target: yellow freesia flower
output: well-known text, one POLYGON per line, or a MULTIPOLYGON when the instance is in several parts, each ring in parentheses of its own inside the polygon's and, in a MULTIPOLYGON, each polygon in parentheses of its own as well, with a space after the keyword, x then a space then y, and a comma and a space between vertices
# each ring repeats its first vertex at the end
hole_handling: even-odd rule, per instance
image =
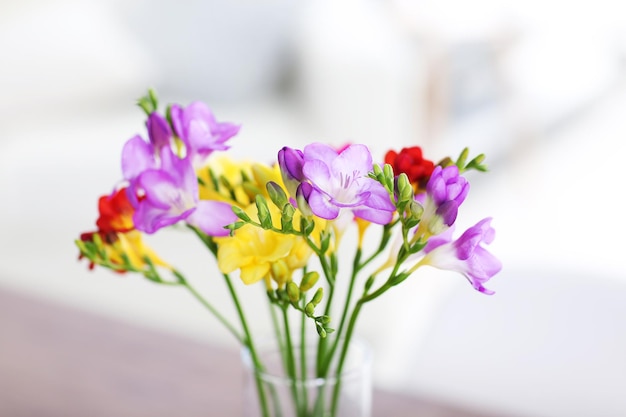
POLYGON ((148 265, 146 258, 154 265, 163 267, 169 269, 173 268, 161 259, 150 247, 144 244, 141 233, 136 230, 123 233, 110 232, 108 233, 94 232, 81 234, 81 239, 76 241, 81 251, 81 257, 89 257, 91 269, 97 264, 107 266, 107 262, 114 265, 114 269, 120 272, 125 272, 126 268, 134 270, 144 270, 148 265), (90 258, 89 252, 86 248, 85 244, 94 244, 99 251, 104 251, 106 257, 95 256, 90 258))
MULTIPOLYGON (((270 277, 281 287, 291 279, 292 272, 306 265, 313 251, 302 237, 291 234, 286 234, 264 229, 251 225, 245 225, 234 232, 234 236, 215 238, 218 248, 217 256, 218 266, 222 272, 229 273, 239 270, 242 281, 248 285, 270 277)), ((280 227, 280 211, 270 203, 269 208, 275 227, 280 227)), ((256 207, 253 203, 244 210, 252 219, 257 220, 256 207)), ((294 224, 299 224, 300 215, 297 211, 294 217, 294 224)), ((313 232, 319 239, 319 232, 313 232)), ((320 221, 320 227, 324 226, 320 221)))

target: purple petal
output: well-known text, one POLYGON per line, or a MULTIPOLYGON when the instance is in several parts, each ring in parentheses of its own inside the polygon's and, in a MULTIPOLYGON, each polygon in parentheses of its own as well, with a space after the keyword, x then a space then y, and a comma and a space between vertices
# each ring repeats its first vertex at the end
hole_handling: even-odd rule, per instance
POLYGON ((394 204, 391 200, 389 195, 386 189, 378 182, 374 180, 369 178, 364 178, 372 183, 369 185, 369 191, 370 195, 365 203, 365 205, 371 208, 393 212, 397 209, 394 204))
POLYGON ((190 160, 189 157, 183 158, 182 159, 176 156, 169 147, 161 149, 161 169, 169 174, 172 179, 179 189, 184 190, 185 193, 192 195, 195 202, 197 202, 198 190, 198 186, 197 177, 190 160))
POLYGON ((125 142, 122 152, 122 169, 123 177, 127 180, 131 180, 135 178, 144 171, 150 169, 154 169, 158 167, 153 146, 145 141, 138 135, 137 135, 125 142))
POLYGON ((458 177, 463 179, 464 181, 460 190, 457 195, 454 199, 457 203, 460 206, 467 196, 469 192, 470 187, 470 183, 466 181, 463 177, 458 177))
POLYGON ((302 169, 304 161, 302 151, 286 147, 283 147, 278 153, 278 163, 280 168, 281 176, 290 196, 295 196, 300 183, 304 180, 302 169))
POLYGON ((312 212, 316 215, 322 218, 329 220, 335 219, 339 214, 340 209, 336 206, 331 204, 330 203, 325 195, 316 189, 312 189, 309 197, 308 202, 312 212))
POLYGON ((231 206, 227 203, 209 200, 199 200, 196 210, 187 218, 187 223, 198 228, 208 235, 213 236, 228 236, 229 230, 224 227, 237 221, 237 217, 234 213, 231 206))
POLYGON ((485 218, 465 231, 455 243, 458 258, 464 260, 470 258, 478 246, 483 242, 487 244, 491 243, 495 237, 495 230, 490 226, 491 218, 485 218))
POLYGON ((179 138, 182 138, 185 134, 183 127, 183 110, 180 105, 175 104, 170 107, 170 117, 174 131, 179 138))
POLYGON ((177 105, 170 107, 170 115, 175 132, 185 144, 188 156, 195 166, 201 165, 212 152, 219 150, 225 150, 230 147, 224 143, 240 131, 240 126, 230 123, 224 123, 217 122, 211 110, 203 102, 193 102, 184 109, 177 105))
POLYGON ((331 173, 327 164, 320 160, 311 160, 307 161, 305 160, 302 170, 305 177, 311 181, 314 188, 328 192, 334 187, 331 180, 331 173))
POLYGON ((140 202, 140 206, 145 203, 163 210, 167 210, 181 200, 181 191, 172 177, 166 172, 159 170, 149 170, 141 174, 137 179, 137 184, 145 193, 145 199, 140 202))
POLYGON ((468 261, 468 275, 472 278, 472 282, 484 282, 488 280, 502 269, 502 264, 498 259, 484 248, 480 247, 477 247, 472 256, 468 261))
POLYGON ((373 169, 371 153, 365 145, 357 144, 346 147, 332 162, 331 168, 334 176, 340 175, 338 174, 349 172, 356 176, 364 176, 373 169))
POLYGON ((442 218, 445 225, 449 226, 453 225, 457 217, 458 211, 458 204, 453 200, 445 201, 445 202, 437 208, 436 214, 442 218))
POLYGON ((226 122, 218 122, 212 129, 215 137, 216 137, 218 142, 222 143, 226 141, 232 137, 238 134, 242 126, 226 122))
POLYGON ((433 200, 437 205, 441 204, 445 199, 446 195, 446 185, 444 180, 441 174, 442 169, 440 166, 436 166, 427 185, 427 191, 433 200))
POLYGON ((183 140, 190 149, 195 152, 199 152, 203 150, 208 150, 211 144, 215 142, 209 125, 203 120, 191 120, 187 126, 187 134, 183 140))
POLYGON ((329 145, 321 143, 313 143, 305 146, 303 153, 305 162, 312 160, 320 160, 326 163, 329 167, 332 163, 332 162, 338 155, 337 151, 329 145))
POLYGON ((379 210, 367 207, 361 207, 363 208, 353 209, 353 212, 355 216, 373 223, 384 225, 389 223, 393 218, 393 212, 388 211, 384 210, 379 210))
POLYGON ((303 172, 302 172, 304 160, 302 151, 284 146, 278 153, 278 163, 284 178, 286 177, 290 180, 303 181, 303 172))
POLYGON ((185 219, 194 210, 193 208, 178 214, 174 214, 155 206, 144 200, 136 210, 133 216, 133 221, 136 229, 151 234, 162 228, 176 223, 181 220, 185 219))
POLYGON ((153 146, 157 149, 164 147, 169 147, 172 134, 169 124, 165 118, 154 111, 147 119, 146 124, 150 140, 153 146))

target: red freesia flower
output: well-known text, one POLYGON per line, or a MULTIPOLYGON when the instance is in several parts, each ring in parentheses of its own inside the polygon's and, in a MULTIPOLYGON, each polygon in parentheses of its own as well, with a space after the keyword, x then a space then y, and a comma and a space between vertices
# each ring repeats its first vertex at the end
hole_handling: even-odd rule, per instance
POLYGON ((134 229, 133 218, 134 209, 127 197, 126 187, 113 192, 113 194, 100 197, 98 205, 98 209, 100 215, 96 223, 99 231, 104 233, 113 232, 127 232, 134 229))
MULTIPOLYGON (((80 235, 80 240, 87 242, 93 242, 94 236, 97 233, 105 247, 110 247, 116 243, 119 239, 118 233, 127 233, 135 229, 132 218, 134 209, 127 197, 126 188, 122 188, 109 195, 100 196, 98 203, 99 216, 96 222, 98 230, 91 232, 85 232, 80 235)), ((93 269, 95 264, 91 261, 88 269, 93 269)), ((82 254, 78 258, 80 259, 84 258, 82 254)))
MULTIPOLYGON (((100 197, 98 205, 99 216, 96 223, 98 229, 92 232, 88 232, 80 234, 80 241, 93 245, 101 252, 95 257, 90 257, 89 268, 93 269, 97 264, 103 264, 108 266, 118 273, 125 273, 128 264, 133 270, 143 270, 148 263, 145 258, 149 258, 151 264, 171 268, 168 264, 161 260, 155 252, 143 243, 141 232, 135 229, 133 221, 134 209, 127 197, 126 189, 122 188, 109 195, 100 197), (109 266, 118 264, 119 268, 109 266)), ((85 258, 84 249, 82 249, 78 259, 85 258)))
POLYGON ((408 177, 409 181, 413 184, 416 189, 424 189, 427 182, 434 169, 434 162, 423 158, 421 147, 415 146, 414 147, 404 148, 398 153, 392 150, 387 152, 384 159, 385 163, 391 165, 395 174, 405 173, 408 177))

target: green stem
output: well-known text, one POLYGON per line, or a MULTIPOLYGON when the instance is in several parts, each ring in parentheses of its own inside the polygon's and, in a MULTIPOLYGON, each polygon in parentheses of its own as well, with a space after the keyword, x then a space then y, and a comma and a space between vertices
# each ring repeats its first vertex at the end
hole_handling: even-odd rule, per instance
MULTIPOLYGON (((244 337, 238 336, 239 341, 248 348, 254 367, 253 371, 261 409, 263 417, 270 417, 267 401, 263 387, 262 381, 258 372, 264 369, 256 351, 244 313, 235 290, 228 274, 221 273, 226 283, 239 317, 244 334, 244 337)), ((217 246, 211 238, 195 227, 188 226, 197 236, 217 260, 217 246)), ((186 284, 186 281, 180 274, 175 271, 177 278, 186 284)), ((208 309, 210 304, 202 302, 208 309)), ((199 296, 195 290, 191 291, 195 295, 199 296)), ((215 310, 211 307, 211 311, 215 310)), ((191 289, 187 284, 186 286, 191 289)), ((203 298, 200 299, 201 303, 203 298)))
MULTIPOLYGON (((331 307, 333 299, 335 286, 335 278, 332 269, 329 265, 325 255, 320 255, 319 258, 323 272, 329 284, 329 291, 324 312, 325 315, 330 315, 331 307)), ((326 352, 328 341, 328 337, 321 338, 320 336, 317 349, 316 366, 316 371, 318 376, 323 376, 323 367, 324 359, 326 356, 326 352)))
POLYGON ((364 302, 362 298, 357 302, 351 315, 346 334, 338 362, 336 373, 336 383, 334 387, 331 405, 331 417, 336 415, 341 385, 341 375, 347 354, 358 316, 364 302))
POLYGON ((335 340, 330 350, 323 359, 322 368, 322 374, 318 376, 324 377, 327 375, 331 362, 341 338, 342 333, 344 328, 351 300, 355 282, 359 271, 363 267, 359 265, 362 254, 362 250, 358 248, 355 254, 350 282, 339 326, 336 332, 335 340))
MULTIPOLYGON (((279 351, 282 352, 285 347, 284 339, 281 333, 279 321, 276 313, 276 309, 273 303, 269 302, 269 306, 272 322, 274 329, 275 335, 278 345, 279 351)), ((286 367, 286 363, 282 364, 286 367)))
MULTIPOLYGON (((300 357, 302 398, 303 408, 306 411, 308 408, 308 388, 306 383, 308 374, 307 369, 307 360, 306 353, 307 355, 306 336, 306 316, 303 312, 301 315, 300 332, 301 330, 300 339, 300 357)), ((304 308, 305 302, 304 297, 302 300, 302 308, 304 308)))
POLYGON ((297 387, 296 369, 290 328, 287 307, 282 308, 283 316, 283 321, 286 344, 285 350, 281 353, 286 356, 287 369, 286 370, 290 380, 290 384, 294 403, 298 416, 303 416, 305 411, 306 410, 302 410, 302 405, 299 399, 299 395, 297 387))
POLYGON ((364 304, 378 297, 388 290, 394 285, 391 284, 398 271, 399 267, 408 255, 404 256, 400 256, 389 276, 388 280, 379 288, 371 294, 364 292, 360 299, 357 301, 349 321, 337 366, 336 374, 337 380, 333 391, 333 395, 331 403, 331 417, 336 414, 341 386, 341 381, 340 376, 342 372, 356 324, 357 319, 364 304))
POLYGON ((219 322, 225 326, 229 331, 240 343, 244 344, 244 339, 235 327, 222 315, 194 288, 183 278, 181 281, 182 275, 179 274, 178 277, 181 285, 185 287, 195 298, 217 318, 219 322))
POLYGON ((263 371, 263 366, 257 354, 245 316, 236 292, 228 274, 223 273, 223 275, 240 319, 245 338, 244 344, 249 350, 254 365, 254 369, 253 371, 255 375, 256 384, 263 416, 264 417, 270 417, 265 392, 263 389, 262 381, 257 371, 263 371))

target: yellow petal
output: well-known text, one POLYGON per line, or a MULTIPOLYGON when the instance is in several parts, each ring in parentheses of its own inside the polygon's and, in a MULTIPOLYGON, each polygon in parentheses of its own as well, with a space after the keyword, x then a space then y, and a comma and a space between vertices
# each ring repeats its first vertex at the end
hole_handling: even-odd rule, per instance
POLYGON ((240 277, 245 284, 248 285, 258 282, 268 274, 270 267, 268 263, 258 264, 253 263, 249 265, 241 268, 241 272, 240 277))

